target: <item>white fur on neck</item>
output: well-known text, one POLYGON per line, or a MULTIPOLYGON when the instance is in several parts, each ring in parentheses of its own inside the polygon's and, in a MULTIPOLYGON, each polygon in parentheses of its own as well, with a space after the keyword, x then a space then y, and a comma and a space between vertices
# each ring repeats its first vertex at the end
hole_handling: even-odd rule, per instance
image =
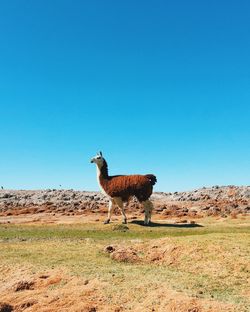
POLYGON ((105 191, 101 185, 100 181, 101 171, 101 165, 97 164, 96 163, 97 171, 97 180, 102 193, 107 196, 110 197, 105 191))

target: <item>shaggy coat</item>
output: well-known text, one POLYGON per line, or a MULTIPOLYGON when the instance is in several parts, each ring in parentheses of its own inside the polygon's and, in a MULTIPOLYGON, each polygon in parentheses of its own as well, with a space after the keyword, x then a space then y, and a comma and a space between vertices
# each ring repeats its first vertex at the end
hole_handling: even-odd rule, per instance
POLYGON ((105 159, 102 168, 100 168, 100 172, 99 181, 101 186, 107 195, 112 198, 116 197, 120 197, 124 202, 129 200, 130 198, 134 196, 141 202, 148 200, 151 195, 153 190, 153 186, 157 181, 156 177, 152 174, 142 175, 126 175, 108 176, 108 167, 105 159))

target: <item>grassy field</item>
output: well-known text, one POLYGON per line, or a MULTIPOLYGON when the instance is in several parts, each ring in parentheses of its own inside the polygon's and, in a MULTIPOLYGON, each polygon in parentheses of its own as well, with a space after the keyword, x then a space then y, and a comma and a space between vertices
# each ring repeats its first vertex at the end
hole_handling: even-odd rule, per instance
POLYGON ((182 224, 156 223, 151 227, 145 227, 138 223, 129 223, 127 228, 113 224, 105 226, 98 222, 67 225, 18 225, 4 224, 0 225, 0 289, 2 296, 0 301, 10 304, 18 311, 22 311, 22 306, 29 311, 88 311, 187 311, 191 312, 204 311, 249 311, 250 298, 250 220, 245 218, 216 220, 209 218, 196 221, 200 224, 182 224), (24 280, 33 282, 35 286, 20 292, 14 291, 14 284, 24 280), (45 284, 41 282, 41 273, 48 279, 57 277, 57 282, 45 284), (105 252, 105 246, 112 245, 115 251, 111 253, 105 252), (24 304, 29 296, 34 302, 28 306, 24 304))

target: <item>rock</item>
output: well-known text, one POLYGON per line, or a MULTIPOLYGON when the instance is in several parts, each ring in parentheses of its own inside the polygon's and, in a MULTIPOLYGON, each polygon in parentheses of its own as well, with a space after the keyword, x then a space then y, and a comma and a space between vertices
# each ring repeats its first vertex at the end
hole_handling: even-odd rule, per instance
POLYGON ((193 220, 191 220, 190 219, 189 224, 195 224, 197 223, 193 220))
MULTIPOLYGON (((155 212, 168 216, 180 216, 197 214, 202 213, 202 215, 223 213, 228 215, 235 210, 241 213, 250 213, 249 206, 250 208, 250 186, 243 186, 239 187, 233 186, 216 186, 198 189, 187 192, 174 192, 169 193, 159 192, 153 193, 151 198, 155 204, 155 212), (189 207, 195 202, 196 212, 191 212, 189 207)), ((0 213, 4 213, 7 209, 10 214, 15 208, 15 214, 19 214, 19 208, 23 207, 27 208, 26 213, 32 213, 39 212, 38 206, 44 212, 54 213, 65 209, 71 210, 71 213, 75 213, 80 209, 87 212, 91 210, 92 213, 101 212, 106 211, 107 207, 108 198, 99 192, 88 192, 69 190, 60 190, 52 189, 34 191, 16 190, 0 190, 0 213), (36 206, 36 211, 32 210, 36 206)), ((125 210, 128 212, 133 212, 143 213, 143 209, 136 200, 132 200, 125 210)))
POLYGON ((104 250, 105 252, 110 253, 114 252, 115 251, 115 247, 110 245, 108 246, 106 246, 104 250))
POLYGON ((154 209, 156 210, 154 211, 161 212, 165 209, 162 207, 158 207, 154 209))
POLYGON ((8 193, 4 193, 2 197, 3 198, 10 198, 12 196, 8 193))
POLYGON ((33 289, 34 283, 35 282, 30 281, 32 282, 25 281, 21 281, 19 282, 15 285, 14 289, 16 292, 20 291, 33 289))
POLYGON ((9 312, 14 311, 14 307, 11 305, 6 303, 0 302, 0 312, 9 312))
POLYGON ((210 208, 210 206, 207 206, 199 208, 204 211, 211 209, 210 208))

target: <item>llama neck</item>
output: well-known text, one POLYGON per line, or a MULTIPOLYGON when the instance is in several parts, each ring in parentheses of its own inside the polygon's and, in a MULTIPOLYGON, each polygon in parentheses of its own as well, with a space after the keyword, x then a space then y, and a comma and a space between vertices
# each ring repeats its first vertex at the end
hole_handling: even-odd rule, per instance
POLYGON ((98 166, 97 164, 97 180, 102 193, 107 196, 109 196, 107 192, 107 185, 109 178, 108 174, 108 170, 107 165, 105 166, 98 166))
POLYGON ((107 179, 109 178, 108 171, 108 167, 106 161, 105 161, 102 166, 98 165, 97 166, 97 177, 98 179, 102 178, 103 179, 107 179))

